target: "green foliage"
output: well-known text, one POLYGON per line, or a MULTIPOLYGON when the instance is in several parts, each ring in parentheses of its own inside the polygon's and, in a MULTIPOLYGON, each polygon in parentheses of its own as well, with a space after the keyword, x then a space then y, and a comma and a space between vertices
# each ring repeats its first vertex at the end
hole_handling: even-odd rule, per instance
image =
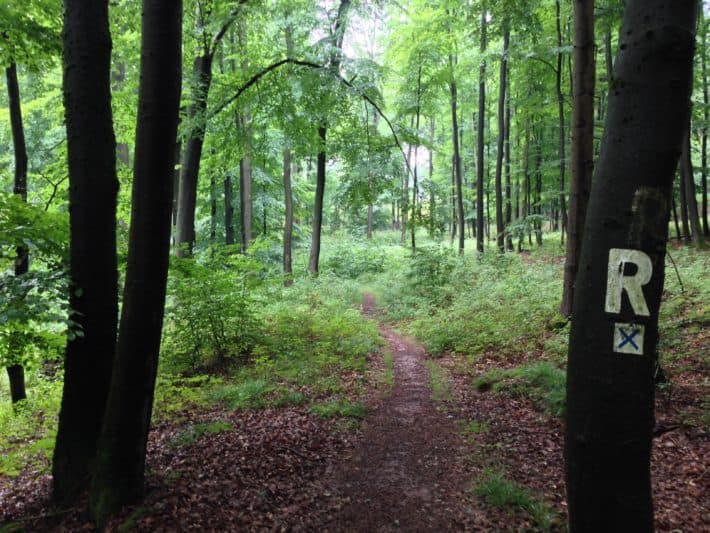
POLYGON ((486 433, 490 431, 490 427, 488 423, 484 421, 470 420, 471 421, 461 423, 460 428, 461 432, 465 435, 473 435, 477 434, 486 433))
POLYGON ((273 391, 274 387, 264 379, 258 378, 246 378, 244 379, 239 379, 234 383, 225 384, 215 389, 208 394, 207 399, 216 403, 220 403, 233 410, 249 408, 262 408, 266 406, 268 402, 268 395, 273 391))
POLYGON ((56 433, 56 420, 60 405, 62 383, 32 378, 29 382, 31 392, 27 399, 12 405, 8 402, 0 402, 0 475, 17 476, 25 467, 45 472, 49 467, 56 433))
POLYGON ((432 398, 436 401, 443 401, 451 399, 451 393, 448 381, 447 371, 441 367, 436 361, 430 360, 425 360, 425 365, 428 371, 429 377, 429 382, 432 393, 432 398))
POLYGON ((409 270, 406 277, 409 281, 411 289, 418 295, 426 295, 435 300, 435 294, 439 293, 443 286, 449 282, 450 276, 455 266, 455 257, 451 248, 427 246, 418 248, 414 252, 409 263, 409 270))
POLYGON ((348 239, 332 242, 328 248, 321 263, 323 272, 329 272, 336 276, 344 278, 355 279, 366 273, 378 273, 383 271, 385 258, 383 249, 365 241, 348 239))
POLYGON ((366 409, 364 405, 357 403, 352 403, 345 401, 328 401, 321 403, 317 403, 310 406, 309 411, 314 414, 323 418, 332 418, 339 417, 361 419, 365 417, 366 409))
POLYGON ((557 520, 553 510, 543 502, 538 499, 527 489, 505 477, 504 472, 489 468, 484 471, 482 476, 474 488, 474 493, 484 499, 488 504, 498 507, 519 509, 529 514, 539 529, 549 531, 557 520))
POLYGON ((563 416, 566 403, 566 374, 564 370, 548 362, 537 362, 507 370, 495 369, 490 371, 476 380, 473 385, 480 391, 491 389, 513 395, 519 395, 527 397, 536 402, 543 405, 547 411, 556 416, 563 416))
POLYGON ((192 445, 205 435, 214 435, 233 430, 234 426, 230 422, 219 420, 209 422, 199 423, 189 426, 176 435, 170 442, 170 446, 175 447, 184 447, 192 445))
POLYGON ((210 251, 195 259, 172 259, 165 323, 163 333, 162 364, 165 371, 172 373, 195 373, 201 369, 214 368, 223 369, 228 366, 242 363, 256 342, 257 328, 252 290, 261 283, 259 275, 264 266, 251 257, 225 251, 210 251))

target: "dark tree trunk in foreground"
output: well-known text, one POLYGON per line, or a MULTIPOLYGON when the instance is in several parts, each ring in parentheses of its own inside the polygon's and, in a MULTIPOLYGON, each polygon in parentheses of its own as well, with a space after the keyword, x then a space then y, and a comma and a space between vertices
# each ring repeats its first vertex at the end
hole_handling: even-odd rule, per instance
POLYGON ((505 99, 507 80, 507 57, 510 32, 507 26, 503 29, 503 47, 501 59, 499 87, 498 110, 498 129, 497 152, 495 174, 496 223, 496 237, 498 250, 501 254, 505 251, 504 244, 505 228, 503 214, 502 171, 504 152, 505 124, 505 99))
POLYGON ((650 456, 654 423, 654 373, 658 333, 658 315, 664 280, 664 261, 671 204, 672 182, 688 120, 697 0, 627 0, 614 76, 616 82, 611 94, 605 134, 594 178, 575 292, 569 354, 567 388, 566 464, 570 531, 652 531, 654 525, 650 477, 650 456))
MULTIPOLYGON (((112 123, 110 84, 111 37, 109 33, 108 0, 91 2, 64 0, 64 99, 68 144, 70 223, 70 263, 71 285, 69 304, 72 311, 71 319, 81 328, 81 333, 70 336, 66 347, 64 385, 53 463, 53 497, 62 506, 72 503, 80 491, 88 485, 91 464, 94 459, 110 382, 116 337, 117 315, 117 268, 115 223, 118 182, 116 172, 116 145, 112 123)), ((174 152, 174 136, 170 148, 174 152)))
MULTIPOLYGON (((20 196, 25 203, 27 199, 27 179, 28 161, 21 109, 21 104, 16 64, 12 63, 6 70, 6 76, 8 91, 8 98, 14 155, 14 178, 13 193, 20 196)), ((16 363, 9 365, 6 369, 10 387, 11 402, 15 403, 26 398, 24 367, 20 364, 16 363)), ((21 245, 17 250, 14 268, 14 276, 22 276, 28 272, 29 262, 29 253, 27 247, 21 245)), ((9 342, 11 349, 16 343, 14 339, 9 342)), ((15 354, 9 353, 11 357, 15 354)))
POLYGON ((484 180, 484 139, 485 117, 485 85, 486 63, 484 54, 487 48, 486 29, 486 10, 483 9, 481 15, 481 26, 480 49, 482 56, 479 72, 478 126, 477 131, 477 169, 476 192, 476 228, 477 250, 479 254, 484 252, 484 180))
POLYGON ((293 202, 291 172, 291 153, 289 148, 285 148, 283 154, 283 172, 284 192, 285 214, 283 241, 283 266, 285 279, 284 282, 286 286, 292 285, 292 244, 293 222, 293 202))
POLYGON ((323 205, 325 186, 325 173, 326 157, 325 148, 327 131, 325 127, 319 127, 318 132, 321 145, 317 156, 316 181, 315 202, 314 207, 312 240, 309 261, 309 273, 313 275, 317 275, 319 271, 319 262, 321 238, 323 205))
POLYGON ((193 126, 185 142, 181 164, 179 184, 176 236, 176 252, 178 256, 191 255, 195 240, 195 214, 200 163, 201 159, 206 127, 206 116, 207 100, 212 78, 212 53, 206 53, 194 59, 194 73, 195 79, 191 97, 192 101, 188 109, 189 122, 193 126))
MULTIPOLYGON (((568 220, 567 221, 567 238, 562 300, 560 311, 564 316, 570 317, 574 295, 574 291, 590 189, 594 162, 594 103, 595 81, 594 46, 594 0, 575 0, 573 4, 574 10, 574 50, 572 144, 572 154, 568 220)), ((607 63, 611 69, 611 60, 607 63)))
POLYGON ((174 142, 177 132, 181 83, 181 36, 182 2, 174 0, 143 0, 141 66, 132 202, 132 210, 126 278, 116 354, 111 385, 90 494, 90 510, 99 527, 124 505, 140 501, 143 495, 146 447, 151 418, 161 336, 169 259, 169 242, 174 160, 174 142))
POLYGON ((688 122, 688 129, 684 140, 680 164, 682 185, 684 188, 689 222, 692 234, 692 241, 696 247, 701 248, 704 246, 704 235, 702 231, 698 210, 695 187, 694 176, 691 158, 690 135, 690 122, 688 122))

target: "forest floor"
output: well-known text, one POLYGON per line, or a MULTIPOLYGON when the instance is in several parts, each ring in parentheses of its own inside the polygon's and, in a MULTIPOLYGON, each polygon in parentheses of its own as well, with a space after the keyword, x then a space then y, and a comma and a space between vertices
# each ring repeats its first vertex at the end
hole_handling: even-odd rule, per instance
MULTIPOLYGON (((380 354, 372 355, 366 377, 367 414, 360 425, 349 419, 322 419, 303 406, 232 411, 218 406, 187 411, 156 424, 150 434, 146 499, 142 505, 125 509, 109 526, 110 531, 258 530, 287 531, 556 531, 565 529, 566 516, 563 476, 563 425, 560 418, 544 411, 527 397, 473 387, 474 380, 495 368, 512 368, 526 361, 502 359, 495 353, 485 353, 472 363, 452 353, 436 359, 429 358, 419 344, 382 324, 379 329, 388 346, 380 354)), ((707 386, 692 365, 674 381, 673 389, 657 395, 658 434, 652 457, 657 531, 710 531, 709 480, 710 444, 707 431, 686 421, 701 408, 707 386)), ((62 512, 48 504, 50 476, 29 468, 13 479, 0 477, 0 531, 92 531, 84 511, 86 502, 62 512)), ((377 320, 373 296, 366 293, 362 312, 377 320)), ((697 342, 708 344, 708 331, 700 331, 697 342)))

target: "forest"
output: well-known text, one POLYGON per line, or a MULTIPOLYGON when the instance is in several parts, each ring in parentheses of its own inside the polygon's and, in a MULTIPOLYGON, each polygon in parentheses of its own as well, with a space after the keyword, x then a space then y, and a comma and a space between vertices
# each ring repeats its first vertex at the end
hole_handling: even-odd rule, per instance
POLYGON ((0 533, 28 531, 710 531, 710 271, 707 180, 710 123, 709 2, 688 0, 5 0, 0 3, 0 56, 6 79, 0 86, 0 365, 0 533))

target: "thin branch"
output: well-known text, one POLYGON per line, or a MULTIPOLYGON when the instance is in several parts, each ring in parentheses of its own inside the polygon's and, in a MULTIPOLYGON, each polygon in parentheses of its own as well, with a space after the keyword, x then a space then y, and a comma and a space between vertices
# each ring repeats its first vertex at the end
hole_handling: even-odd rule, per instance
POLYGON ((266 67, 257 73, 238 89, 235 94, 220 104, 208 114, 208 119, 213 117, 237 100, 244 92, 255 84, 264 76, 270 72, 286 64, 292 64, 298 66, 319 70, 324 70, 338 80, 347 87, 355 92, 363 99, 370 103, 387 124, 393 135, 394 140, 404 159, 409 175, 413 175, 413 173, 395 129, 392 123, 377 104, 366 94, 331 68, 327 66, 308 61, 287 58, 278 61, 266 67))
POLYGON ((212 40, 209 50, 210 55, 214 54, 217 47, 231 26, 236 20, 238 15, 241 10, 241 6, 245 4, 249 0, 240 0, 239 5, 230 13, 226 22, 222 26, 212 40))

